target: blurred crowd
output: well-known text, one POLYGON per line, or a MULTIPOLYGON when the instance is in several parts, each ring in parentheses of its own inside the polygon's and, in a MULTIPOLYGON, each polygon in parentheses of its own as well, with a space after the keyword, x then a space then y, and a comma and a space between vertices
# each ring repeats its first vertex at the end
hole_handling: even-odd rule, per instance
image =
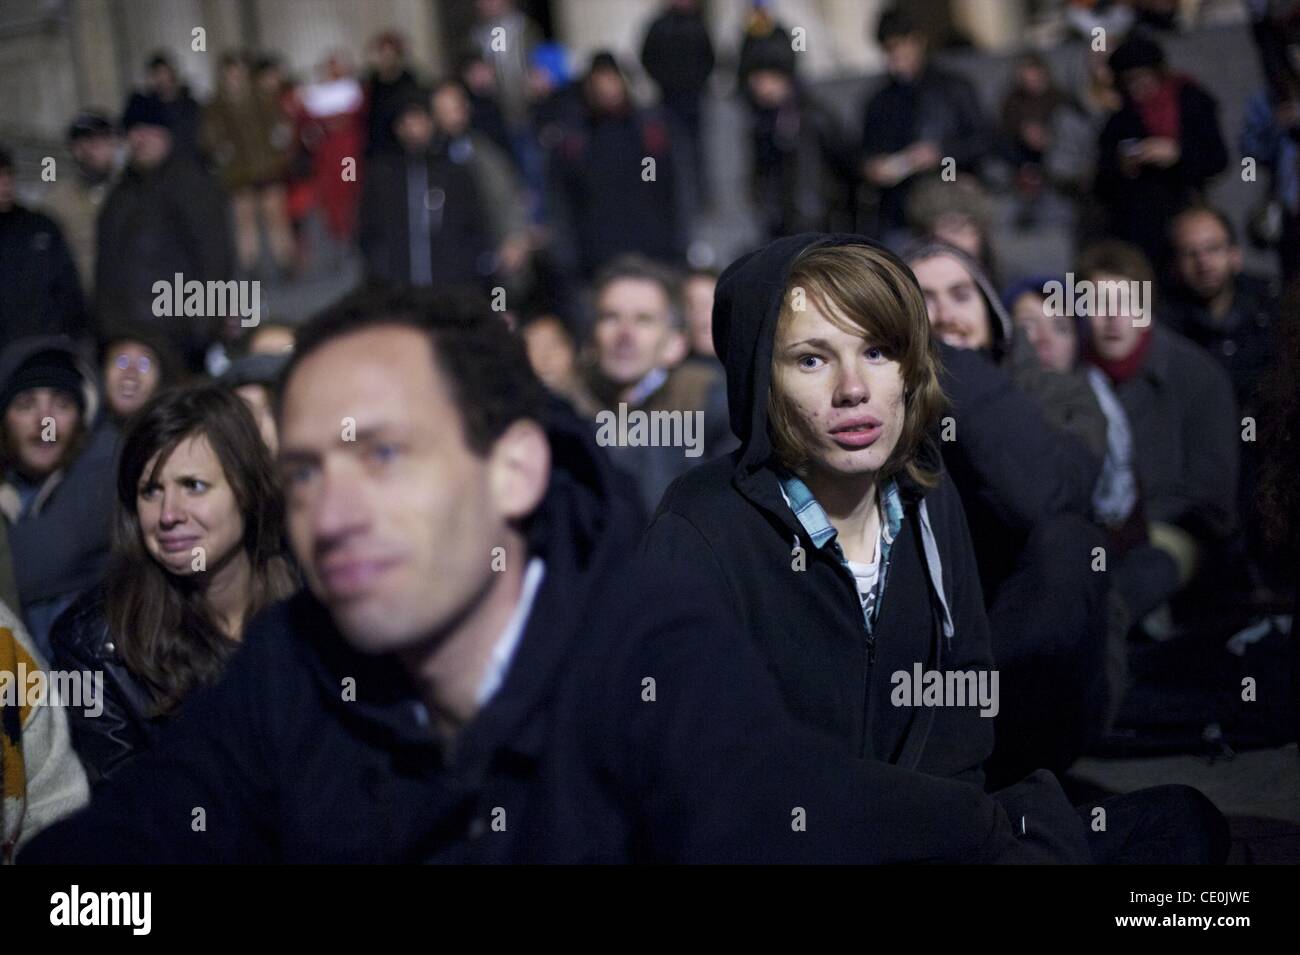
MULTIPOLYGON (((707 120, 721 65, 697 0, 670 0, 644 29, 639 64, 602 50, 575 71, 569 54, 507 0, 480 0, 461 55, 446 76, 426 77, 408 61, 406 37, 384 32, 369 41, 364 72, 341 50, 304 79, 269 51, 222 53, 209 102, 197 102, 167 51, 156 53, 120 112, 79 111, 66 130, 71 163, 33 209, 17 202, 14 157, 0 150, 0 601, 27 632, 31 658, 110 674, 107 714, 73 721, 71 743, 93 786, 148 749, 191 691, 216 680, 253 615, 298 587, 276 491, 276 391, 297 331, 271 313, 249 328, 234 314, 159 315, 157 285, 183 281, 293 283, 331 272, 358 254, 367 287, 474 288, 509 325, 545 388, 592 427, 604 411, 704 412, 703 457, 625 440, 605 448, 645 525, 676 478, 739 445, 731 367, 717 357, 714 295, 722 265, 697 249, 693 230, 714 200, 707 120), (644 74, 659 94, 643 105, 628 77, 644 74), (207 566, 191 565, 200 540, 207 566)), ((902 256, 923 295, 952 412, 938 445, 965 512, 1004 693, 988 782, 1006 784, 1041 766, 1063 772, 1084 752, 1227 749, 1285 739, 1287 715, 1224 705, 1228 637, 1250 631, 1235 653, 1263 660, 1289 632, 1295 561, 1296 376, 1300 374, 1296 279, 1300 263, 1300 15, 1256 11, 1255 34, 1265 81, 1245 105, 1243 128, 1223 129, 1213 88, 1168 64, 1162 23, 1110 17, 1105 50, 1092 49, 1089 4, 1075 7, 1080 43, 1063 66, 1051 51, 1019 56, 998 115, 987 115, 973 82, 937 63, 928 37, 902 4, 869 25, 887 65, 850 125, 802 77, 789 26, 756 1, 732 68, 748 129, 748 196, 763 244, 804 232, 861 234, 902 256), (1062 204, 1076 254, 1067 275, 1036 275, 997 248, 1001 231, 1043 228, 1062 204), (1206 190, 1244 157, 1258 162, 1261 199, 1245 221, 1212 203, 1206 190), (1119 309, 1072 307, 1084 283, 1135 289, 1119 309), (1276 270, 1256 275, 1245 268, 1247 242, 1276 253, 1276 270)))

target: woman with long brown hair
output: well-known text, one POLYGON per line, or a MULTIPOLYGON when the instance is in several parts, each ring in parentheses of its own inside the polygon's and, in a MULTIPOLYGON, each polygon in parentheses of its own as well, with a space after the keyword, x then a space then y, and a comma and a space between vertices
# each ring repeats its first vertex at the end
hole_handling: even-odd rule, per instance
POLYGON ((216 680, 240 641, 245 625, 260 608, 292 592, 297 580, 283 544, 283 514, 270 455, 246 406, 235 394, 211 384, 167 391, 153 398, 132 420, 123 440, 110 564, 105 583, 82 596, 56 621, 51 638, 57 668, 105 672, 103 712, 90 716, 77 709, 72 716, 74 744, 93 782, 108 776, 152 741, 158 728, 193 691, 216 680))

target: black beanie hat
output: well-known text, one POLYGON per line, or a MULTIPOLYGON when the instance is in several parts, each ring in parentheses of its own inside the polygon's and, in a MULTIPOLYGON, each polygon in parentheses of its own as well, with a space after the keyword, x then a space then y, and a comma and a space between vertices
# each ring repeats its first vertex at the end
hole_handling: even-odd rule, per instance
POLYGON ((20 365, 0 389, 0 410, 6 410, 17 395, 25 390, 44 387, 64 391, 74 398, 80 411, 85 412, 86 407, 82 376, 72 356, 61 349, 36 352, 20 365))
POLYGON ((151 125, 171 129, 174 120, 167 105, 155 96, 136 92, 132 94, 125 109, 121 122, 122 129, 126 131, 137 125, 151 125))

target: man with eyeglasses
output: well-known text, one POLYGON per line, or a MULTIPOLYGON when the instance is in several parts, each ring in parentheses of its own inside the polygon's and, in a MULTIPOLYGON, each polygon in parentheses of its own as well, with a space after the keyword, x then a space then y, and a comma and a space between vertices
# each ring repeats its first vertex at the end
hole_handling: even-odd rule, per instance
MULTIPOLYGON (((1247 419, 1259 421, 1257 395, 1275 351, 1274 331, 1279 320, 1280 294, 1277 281, 1243 271, 1243 254, 1232 223, 1220 209, 1197 204, 1180 212, 1171 223, 1172 281, 1162 316, 1164 323, 1204 349, 1225 370, 1232 384, 1237 420, 1244 429, 1247 419)), ((1282 588, 1287 585, 1269 567, 1278 563, 1267 556, 1266 535, 1255 503, 1260 446, 1254 441, 1240 442, 1241 474, 1236 505, 1245 522, 1245 543, 1249 552, 1250 580, 1259 597, 1268 599, 1260 585, 1282 588)))
POLYGON ((1231 377, 1239 411, 1244 415, 1254 413, 1253 393, 1267 367, 1271 350, 1272 331, 1278 312, 1278 293, 1275 282, 1243 271, 1243 253, 1237 241, 1233 225, 1224 213, 1210 206, 1193 206, 1179 213, 1171 223, 1170 238, 1173 249, 1172 278, 1164 317, 1166 324, 1206 349, 1231 377))
POLYGON ((119 426, 160 390, 176 380, 179 357, 172 354, 164 340, 146 330, 121 328, 102 337, 99 350, 99 365, 103 380, 106 410, 119 426))

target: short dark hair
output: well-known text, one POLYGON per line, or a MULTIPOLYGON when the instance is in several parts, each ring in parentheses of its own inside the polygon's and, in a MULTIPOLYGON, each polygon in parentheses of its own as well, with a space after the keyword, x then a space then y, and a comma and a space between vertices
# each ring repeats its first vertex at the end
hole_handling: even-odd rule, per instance
POLYGON ((518 419, 531 419, 545 426, 548 395, 533 371, 521 339, 510 331, 499 313, 492 311, 482 295, 468 290, 450 289, 435 291, 366 289, 350 296, 311 319, 298 330, 295 350, 282 376, 280 391, 282 395, 302 361, 327 343, 363 329, 390 326, 412 328, 428 336, 435 366, 448 382, 454 400, 462 415, 467 444, 474 453, 485 456, 499 437, 518 419))
POLYGON ((921 34, 921 30, 913 16, 900 8, 893 8, 883 12, 877 25, 876 36, 877 42, 883 46, 889 41, 894 39, 921 34))
POLYGON ((1075 271, 1081 279, 1089 279, 1098 274, 1118 275, 1130 280, 1149 282, 1154 286, 1154 271, 1145 253, 1136 245, 1118 240, 1105 239, 1088 246, 1080 254, 1075 271))
POLYGON ((1185 207, 1178 211, 1170 221, 1169 228, 1169 237, 1172 243, 1178 221, 1187 215, 1208 215, 1216 219, 1225 231, 1230 245, 1234 247, 1238 245, 1237 231, 1234 225, 1225 212, 1211 205, 1202 203, 1196 203, 1185 207))
POLYGON ((627 279, 645 280, 659 285, 666 295, 673 324, 677 326, 681 325, 681 279, 675 270, 640 254, 631 253, 619 256, 608 263, 598 271, 592 283, 593 301, 599 297, 606 287, 616 281, 627 279))
POLYGON ((531 327, 553 322, 559 327, 566 338, 573 342, 574 334, 564 320, 554 310, 546 309, 542 309, 526 313, 520 320, 517 331, 521 334, 531 327))

